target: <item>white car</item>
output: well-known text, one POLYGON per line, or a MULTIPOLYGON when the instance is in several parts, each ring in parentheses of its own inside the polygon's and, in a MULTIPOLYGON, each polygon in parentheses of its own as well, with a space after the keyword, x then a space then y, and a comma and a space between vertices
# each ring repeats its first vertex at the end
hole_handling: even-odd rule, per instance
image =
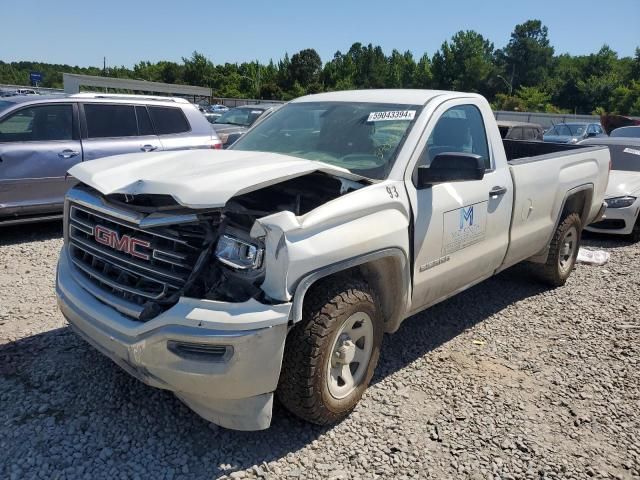
POLYGON ((586 230, 594 232, 621 235, 629 235, 633 242, 640 241, 640 223, 638 219, 638 214, 640 210, 640 138, 611 137, 585 140, 580 145, 606 145, 610 149, 612 165, 605 200, 607 204, 607 208, 603 217, 600 221, 587 226, 586 230))

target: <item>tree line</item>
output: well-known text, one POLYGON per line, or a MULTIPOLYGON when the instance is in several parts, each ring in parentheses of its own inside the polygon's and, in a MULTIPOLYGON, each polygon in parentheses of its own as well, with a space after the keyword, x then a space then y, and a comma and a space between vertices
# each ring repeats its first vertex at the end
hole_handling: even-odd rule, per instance
POLYGON ((210 87, 217 97, 245 97, 269 100, 288 100, 305 94, 336 90, 378 88, 429 88, 476 92, 488 97, 495 109, 563 113, 615 113, 625 115, 640 115, 640 48, 636 48, 634 57, 621 57, 607 45, 589 55, 556 54, 550 41, 547 27, 539 20, 530 20, 516 26, 506 46, 498 48, 481 34, 472 30, 460 31, 444 42, 431 57, 426 53, 417 59, 410 51, 400 52, 395 49, 387 56, 379 45, 354 43, 347 52, 338 51, 325 64, 315 49, 309 48, 265 64, 257 62, 215 64, 203 54, 196 52, 181 62, 162 61, 155 63, 143 61, 131 68, 111 67, 107 69, 32 62, 0 62, 0 83, 15 84, 28 84, 31 70, 44 73, 42 87, 62 87, 62 72, 98 75, 210 87))

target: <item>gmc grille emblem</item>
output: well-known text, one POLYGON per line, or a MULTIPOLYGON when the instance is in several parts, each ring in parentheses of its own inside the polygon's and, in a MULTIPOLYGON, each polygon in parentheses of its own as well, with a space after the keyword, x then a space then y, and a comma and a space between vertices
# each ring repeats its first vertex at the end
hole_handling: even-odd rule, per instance
POLYGON ((139 247, 144 248, 148 248, 151 246, 150 242, 138 239, 129 235, 124 235, 120 236, 117 232, 100 225, 96 225, 94 229, 94 237, 96 242, 122 252, 130 254, 131 256, 149 261, 149 255, 142 252, 137 249, 139 247))

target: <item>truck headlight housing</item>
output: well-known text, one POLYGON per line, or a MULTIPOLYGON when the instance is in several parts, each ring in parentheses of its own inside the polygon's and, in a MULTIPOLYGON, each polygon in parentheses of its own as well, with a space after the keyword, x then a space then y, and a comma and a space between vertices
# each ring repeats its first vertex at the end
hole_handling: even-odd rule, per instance
POLYGON ((230 235, 222 235, 219 239, 215 251, 215 255, 218 260, 224 264, 238 270, 254 270, 260 268, 262 264, 264 250, 257 246, 237 238, 230 235))
POLYGON ((631 206, 636 200, 636 197, 630 196, 623 196, 621 197, 610 198, 605 200, 608 208, 623 208, 631 206))

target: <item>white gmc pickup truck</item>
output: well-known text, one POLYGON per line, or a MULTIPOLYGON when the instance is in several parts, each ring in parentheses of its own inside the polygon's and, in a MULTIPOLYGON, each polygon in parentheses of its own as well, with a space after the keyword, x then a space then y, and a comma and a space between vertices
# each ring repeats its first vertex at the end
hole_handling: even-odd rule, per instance
POLYGON ((610 162, 609 149, 502 140, 488 102, 480 95, 452 92, 416 90, 370 90, 319 94, 294 100, 254 127, 227 151, 194 151, 123 155, 77 165, 69 172, 80 182, 65 198, 65 241, 56 275, 59 307, 77 333, 135 377, 150 385, 170 390, 202 417, 228 428, 249 430, 269 427, 274 393, 293 414, 323 425, 342 419, 356 406, 374 373, 384 333, 396 331, 404 319, 521 261, 528 260, 536 274, 552 286, 563 285, 574 267, 583 227, 601 216, 610 162))

